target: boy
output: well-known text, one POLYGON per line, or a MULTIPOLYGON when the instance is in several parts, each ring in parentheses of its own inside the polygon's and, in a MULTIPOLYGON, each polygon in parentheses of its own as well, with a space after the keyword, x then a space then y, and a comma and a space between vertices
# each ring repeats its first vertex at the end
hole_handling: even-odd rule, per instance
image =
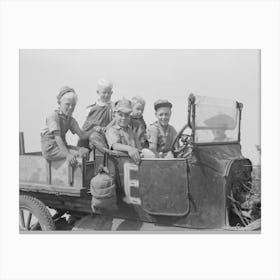
POLYGON ((129 124, 131 120, 132 105, 129 100, 123 98, 123 99, 115 103, 114 111, 115 113, 114 121, 115 121, 113 125, 108 128, 106 132, 106 137, 109 147, 114 150, 122 151, 127 152, 131 159, 137 164, 140 162, 140 157, 141 145, 135 134, 129 124))
POLYGON ((92 131, 86 133, 81 130, 76 120, 71 116, 74 110, 77 102, 77 95, 73 89, 69 87, 63 87, 57 96, 57 101, 59 106, 58 110, 55 110, 52 114, 47 117, 45 127, 41 131, 41 139, 42 153, 44 157, 48 160, 57 160, 65 158, 71 165, 75 165, 77 162, 77 156, 85 156, 88 152, 88 150, 84 148, 77 149, 76 147, 71 147, 67 145, 65 137, 68 130, 70 130, 73 134, 77 134, 81 139, 87 139, 92 132, 92 131))
POLYGON ((149 145, 149 149, 151 150, 160 157, 172 157, 171 152, 172 144, 177 134, 175 128, 169 124, 171 113, 172 104, 167 100, 159 100, 154 103, 155 114, 157 121, 150 125, 147 132, 148 139, 149 145))
POLYGON ((143 113, 145 106, 146 102, 145 101, 142 97, 138 96, 132 98, 132 107, 131 120, 130 124, 132 128, 133 131, 136 135, 137 136, 142 148, 147 148, 149 145, 147 141, 146 130, 146 124, 143 118, 143 113))
MULTIPOLYGON (((104 79, 98 80, 97 89, 97 93, 99 97, 97 101, 93 104, 87 107, 88 113, 86 120, 82 127, 84 131, 88 131, 94 128, 98 132, 104 132, 106 127, 112 120, 112 103, 111 98, 113 91, 113 85, 111 82, 104 79)), ((88 139, 78 142, 78 146, 89 148, 89 143, 88 139)))

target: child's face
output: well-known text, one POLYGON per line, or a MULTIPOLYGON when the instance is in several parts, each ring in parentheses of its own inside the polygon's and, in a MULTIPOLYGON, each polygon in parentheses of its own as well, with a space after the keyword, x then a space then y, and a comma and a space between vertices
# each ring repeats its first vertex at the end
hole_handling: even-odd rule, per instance
POLYGON ((97 90, 98 96, 99 94, 100 101, 105 102, 109 102, 111 100, 112 90, 111 88, 107 88, 103 87, 105 88, 100 88, 97 90))
POLYGON ((117 124, 121 127, 127 127, 129 123, 130 119, 130 113, 126 113, 119 111, 115 113, 115 119, 117 124))
POLYGON ((143 114, 144 109, 144 105, 139 103, 135 103, 132 109, 132 111, 131 115, 137 117, 141 117, 143 114))
POLYGON ((61 112, 66 115, 69 116, 71 116, 75 108, 76 104, 76 100, 73 98, 62 98, 60 101, 59 107, 61 112))
POLYGON ((160 124, 160 125, 164 126, 168 125, 170 119, 171 113, 171 109, 167 107, 162 107, 158 109, 157 108, 156 114, 155 112, 156 117, 158 120, 160 124))

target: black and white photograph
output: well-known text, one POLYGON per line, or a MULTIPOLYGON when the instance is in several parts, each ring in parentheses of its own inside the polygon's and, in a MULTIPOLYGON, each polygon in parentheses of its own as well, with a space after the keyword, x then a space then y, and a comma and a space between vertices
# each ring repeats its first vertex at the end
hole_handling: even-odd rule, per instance
POLYGON ((20 50, 20 137, 19 200, 20 232, 33 231, 174 231, 206 230, 227 231, 261 231, 260 98, 260 72, 261 50, 140 50, 20 50))

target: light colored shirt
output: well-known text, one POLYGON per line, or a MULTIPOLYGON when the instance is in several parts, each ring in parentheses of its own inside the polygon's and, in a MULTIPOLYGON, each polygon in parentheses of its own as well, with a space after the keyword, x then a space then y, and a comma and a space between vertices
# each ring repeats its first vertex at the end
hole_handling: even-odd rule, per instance
POLYGON ((112 148, 113 144, 118 143, 131 146, 136 148, 141 149, 141 146, 139 141, 138 140, 136 135, 133 131, 130 126, 128 126, 125 128, 121 127, 117 124, 114 124, 114 125, 108 128, 106 132, 106 137, 109 147, 112 148))
POLYGON ((148 141, 150 145, 152 144, 157 146, 157 152, 161 152, 165 153, 171 150, 172 146, 172 144, 177 134, 177 133, 174 127, 170 125, 169 124, 165 130, 161 125, 160 125, 158 121, 156 121, 148 127, 147 132, 148 141))
POLYGON ((76 120, 71 116, 67 116, 58 110, 56 110, 46 118, 46 122, 44 127, 41 130, 41 137, 45 139, 53 140, 55 139, 55 135, 61 136, 61 137, 66 144, 66 140, 65 137, 68 130, 70 130, 73 134, 77 134, 79 127, 79 126, 76 120))

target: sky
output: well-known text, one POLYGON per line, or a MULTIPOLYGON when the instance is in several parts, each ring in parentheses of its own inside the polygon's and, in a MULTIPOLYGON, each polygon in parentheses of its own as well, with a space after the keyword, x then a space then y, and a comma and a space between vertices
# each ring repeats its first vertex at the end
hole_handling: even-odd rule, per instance
MULTIPOLYGON (((104 78, 112 81, 114 86, 112 100, 115 101, 123 97, 130 98, 137 95, 142 96, 146 101, 146 107, 144 113, 144 119, 148 125, 155 121, 153 103, 158 99, 168 99, 173 105, 170 123, 178 131, 187 123, 187 98, 190 93, 206 96, 231 99, 243 103, 241 130, 241 142, 243 155, 251 159, 254 164, 260 163, 260 157, 254 145, 260 145, 260 122, 261 118, 260 105, 260 65, 261 55, 259 50, 185 50, 181 49, 127 50, 121 50, 20 50, 20 131, 24 132, 26 152, 40 151, 40 130, 44 125, 45 119, 57 106, 56 97, 61 87, 66 86, 74 87, 78 95, 78 102, 73 115, 81 127, 86 117, 86 107, 97 100, 96 86, 99 79, 104 78)), ((68 143, 73 145, 77 144, 77 136, 68 131, 67 138, 68 143)))

